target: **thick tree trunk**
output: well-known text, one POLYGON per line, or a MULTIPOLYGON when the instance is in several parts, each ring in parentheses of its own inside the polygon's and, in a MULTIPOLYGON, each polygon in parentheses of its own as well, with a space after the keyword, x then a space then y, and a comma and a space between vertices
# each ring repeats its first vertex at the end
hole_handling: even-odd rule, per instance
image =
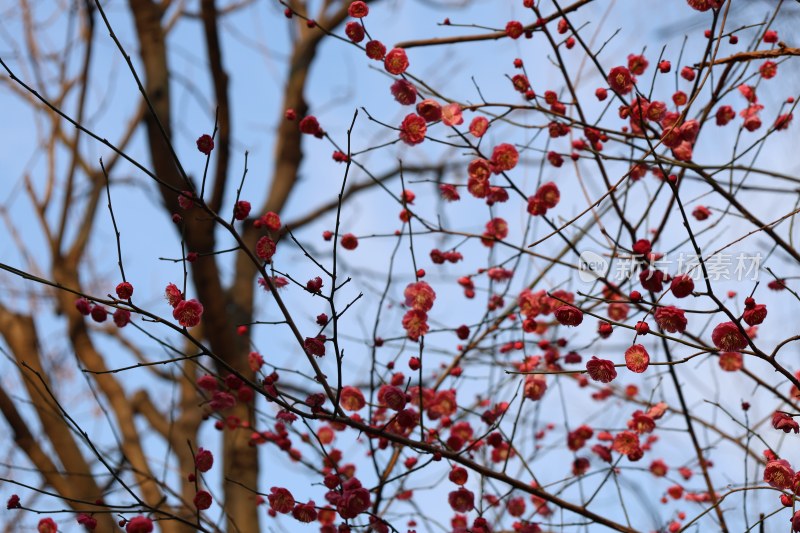
MULTIPOLYGON (((219 270, 213 252, 215 247, 214 224, 208 217, 185 212, 184 217, 186 246, 188 250, 200 254, 200 258, 191 265, 192 278, 199 298, 204 307, 203 331, 215 355, 247 377, 254 377, 247 362, 248 346, 244 339, 235 334, 237 322, 232 321, 230 314, 230 300, 222 284, 219 270)), ((146 80, 146 90, 159 121, 151 115, 145 119, 153 168, 161 180, 178 190, 189 190, 189 185, 181 174, 165 136, 171 135, 169 81, 165 37, 161 23, 163 13, 158 5, 148 0, 130 0, 130 6, 134 15, 146 80)), ((223 438, 224 508, 228 516, 227 531, 259 531, 258 512, 253 491, 257 490, 259 469, 258 449, 248 445, 249 432, 243 429, 225 430, 223 438)), ((178 212, 176 191, 162 185, 161 189, 166 207, 172 212, 178 212)), ((231 411, 224 414, 237 417, 243 421, 251 421, 253 412, 252 405, 238 405, 231 411)))

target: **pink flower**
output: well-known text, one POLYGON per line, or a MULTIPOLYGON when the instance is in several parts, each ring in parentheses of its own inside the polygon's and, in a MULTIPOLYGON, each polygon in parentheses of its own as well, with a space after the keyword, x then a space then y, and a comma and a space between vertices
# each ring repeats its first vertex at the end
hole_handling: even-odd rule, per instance
POLYGON ((353 250, 357 248, 358 244, 358 240, 356 236, 352 233, 348 233, 343 235, 340 242, 343 248, 347 250, 353 250))
POLYGON ((771 79, 776 75, 777 71, 777 64, 771 61, 767 61, 759 67, 759 72, 762 78, 767 79, 771 79))
POLYGON ((183 295, 176 285, 172 283, 167 285, 165 292, 165 297, 173 308, 177 306, 183 299, 183 295))
POLYGON ((640 344, 635 344, 628 348, 625 353, 626 367, 631 371, 637 373, 641 373, 645 371, 649 365, 650 359, 649 355, 645 348, 640 344))
POLYGON ((774 126, 775 130, 784 130, 788 128, 793 118, 793 113, 785 113, 787 114, 782 114, 778 116, 775 122, 774 126))
POLYGON ((123 300, 127 300, 131 298, 134 289, 131 283, 127 282, 123 282, 118 284, 116 288, 116 293, 118 297, 123 300))
POLYGON ((694 9, 702 12, 706 11, 710 9, 716 9, 720 8, 724 0, 687 0, 688 5, 694 9))
POLYGON ((456 491, 450 492, 448 496, 448 502, 453 510, 457 512, 464 513, 471 511, 474 507, 474 493, 462 487, 456 491))
POLYGON ((310 292, 315 293, 315 294, 320 293, 323 283, 322 279, 318 276, 308 281, 306 285, 306 289, 310 292))
POLYGON ((273 240, 266 236, 262 236, 257 242, 256 247, 256 254, 258 257, 266 262, 270 262, 273 256, 276 251, 276 244, 273 240))
POLYGON ((717 348, 723 351, 739 351, 747 347, 748 343, 746 338, 742 334, 736 324, 732 322, 725 322, 716 326, 712 332, 712 341, 717 348))
POLYGON ((757 97, 754 86, 744 84, 740 84, 737 88, 741 95, 746 98, 749 104, 754 104, 758 102, 757 97))
POLYGON ((385 55, 384 66, 387 72, 394 75, 399 75, 406 71, 409 66, 409 62, 405 51, 400 48, 394 48, 385 55))
POLYGON ((456 126, 463 123, 463 118, 461 106, 457 103, 451 103, 442 107, 442 121, 447 126, 456 126))
POLYGON ((84 513, 82 513, 77 516, 77 520, 78 524, 83 525, 85 529, 92 531, 96 529, 97 525, 97 520, 93 517, 84 513))
POLYGON ((513 39, 517 39, 524 34, 524 28, 520 21, 511 21, 507 23, 505 30, 506 35, 513 39))
POLYGON ((179 205, 182 209, 187 210, 191 209, 194 205, 194 193, 191 191, 182 191, 178 196, 177 200, 179 205))
POLYGON ((681 70, 680 73, 681 77, 688 81, 693 81, 696 77, 696 71, 692 68, 688 66, 684 66, 681 70))
POLYGON ((513 87, 519 92, 524 94, 531 88, 529 80, 526 75, 522 74, 516 74, 511 79, 513 87))
POLYGON ((180 301, 173 311, 173 317, 178 321, 181 326, 189 328, 194 327, 198 325, 203 312, 203 305, 194 299, 180 301))
POLYGON ((280 217, 277 213, 270 211, 260 217, 254 222, 254 226, 257 228, 265 227, 270 230, 275 231, 279 230, 282 225, 280 217))
POLYGON ((353 412, 358 411, 365 407, 366 403, 363 393, 358 388, 351 386, 346 386, 342 388, 340 396, 340 404, 344 410, 353 412))
POLYGON ((416 309, 412 309, 407 311, 402 320, 402 324, 407 333, 408 338, 413 341, 419 340, 419 338, 427 333, 429 329, 427 322, 427 316, 426 312, 416 309))
POLYGON ((237 220, 245 220, 248 216, 251 210, 251 206, 250 202, 244 200, 240 200, 235 204, 234 209, 234 218, 237 220))
POLYGON ((416 109, 417 113, 421 116, 428 122, 434 122, 442 119, 442 107, 438 102, 432 99, 426 99, 417 104, 416 109))
POLYGON ((368 490, 359 486, 357 487, 349 488, 343 492, 340 498, 336 504, 340 516, 345 519, 354 518, 369 508, 370 504, 370 495, 368 490))
POLYGON ((365 47, 366 53, 369 58, 375 60, 384 60, 386 53, 386 47, 381 42, 376 40, 372 40, 367 43, 365 47))
POLYGON ((8 500, 7 503, 7 509, 14 509, 19 508, 21 507, 20 500, 19 496, 17 494, 13 494, 8 500))
POLYGON ((767 316, 767 307, 763 304, 758 304, 750 308, 745 310, 743 314, 743 319, 748 325, 753 326, 761 324, 767 316))
POLYGON ((117 309, 113 314, 112 318, 116 326, 120 328, 125 327, 130 321, 130 316, 131 316, 130 312, 124 309, 117 309))
POLYGON ((673 278, 670 287, 670 289, 676 298, 683 298, 690 295, 694 289, 694 283, 690 276, 683 274, 685 275, 678 275, 673 278))
POLYGON ((208 509, 211 505, 213 500, 212 499, 211 494, 204 490, 199 490, 196 494, 193 500, 195 507, 199 510, 204 510, 208 509))
POLYGON ((309 502, 304 504, 297 504, 292 511, 292 516, 300 522, 305 523, 309 523, 315 521, 317 518, 318 514, 314 506, 314 501, 309 502))
POLYGON ((409 82, 403 79, 397 79, 392 85, 390 89, 392 94, 396 101, 403 105, 413 105, 417 98, 417 89, 409 82))
POLYGON ((197 148, 200 152, 206 155, 210 154, 214 147, 214 141, 212 137, 207 134, 203 134, 198 138, 196 142, 197 148))
POLYGON ((39 521, 37 529, 38 533, 57 533, 57 526, 52 518, 44 518, 39 521))
POLYGON ((719 357, 719 365, 722 370, 731 372, 740 370, 743 366, 743 358, 741 353, 735 352, 722 352, 719 357))
POLYGON ((482 116, 477 116, 472 119, 469 129, 471 134, 475 137, 479 138, 483 136, 486 132, 489 126, 489 120, 482 116))
POLYGON ((673 306, 667 306, 663 307, 660 307, 655 311, 654 316, 655 320, 661 329, 671 333, 684 332, 687 326, 687 321, 684 311, 673 306))
POLYGON ((348 9, 348 13, 351 17, 356 18, 362 18, 367 16, 369 12, 369 8, 365 2, 360 0, 354 0, 350 5, 348 9))
POLYGON ((640 434, 651 433, 655 428, 655 422, 652 417, 638 410, 633 413, 632 419, 628 421, 628 427, 640 434))
POLYGON ((567 436, 567 448, 572 451, 577 451, 584 447, 585 443, 595 434, 592 428, 586 425, 581 425, 573 431, 570 431, 567 436))
POLYGON ((600 359, 594 356, 586 363, 586 368, 589 375, 593 380, 605 383, 609 383, 617 377, 617 372, 613 364, 610 360, 600 359))
POLYGON ((568 326, 577 326, 581 324, 583 319, 583 313, 578 309, 570 305, 562 305, 555 310, 555 318, 560 324, 568 326))
POLYGON ((774 413, 772 420, 772 424, 774 429, 783 431, 785 433, 794 432, 796 435, 800 430, 800 424, 789 415, 779 411, 774 413))
POLYGON ((635 452, 640 447, 639 438, 636 433, 629 431, 622 431, 615 436, 612 446, 612 449, 619 453, 627 455, 635 452))
POLYGON ((550 209, 556 207, 560 200, 560 191, 554 182, 546 182, 540 186, 535 195, 535 197, 545 209, 550 209))
POLYGON ((213 391, 217 390, 218 386, 217 379, 213 376, 206 374, 197 378, 196 381, 197 386, 202 389, 208 391, 213 391))
POLYGON ((621 95, 630 93, 633 89, 634 79, 632 76, 630 71, 625 66, 619 66, 612 68, 608 75, 607 80, 611 88, 621 95))
POLYGON ((547 389, 547 383, 545 377, 541 375, 529 375, 525 377, 524 390, 524 396, 529 399, 535 401, 542 398, 547 389))
POLYGON ((638 75, 642 75, 645 71, 649 64, 644 55, 639 55, 629 54, 627 58, 628 60, 628 67, 632 74, 638 75))
POLYGON ((440 184, 439 187, 441 197, 446 201, 451 202, 460 200, 460 195, 454 185, 448 184, 440 184))
POLYGON ((400 126, 400 132, 399 137, 407 144, 412 146, 423 142, 427 131, 426 121, 418 115, 412 113, 406 116, 400 126))
POLYGON ((212 396, 212 400, 208 403, 212 410, 217 411, 223 411, 232 408, 236 403, 236 398, 230 393, 222 391, 215 391, 212 396))
POLYGON ((290 491, 284 488, 272 487, 268 496, 269 506, 278 513, 287 514, 291 512, 295 505, 295 500, 290 491))
POLYGON ((658 293, 663 290, 663 286, 664 272, 659 270, 651 270, 648 268, 639 273, 640 282, 645 289, 651 291, 658 293))
POLYGON ((107 313, 106 309, 98 305, 94 305, 91 310, 91 316, 93 320, 99 323, 104 322, 107 318, 107 313))
POLYGON ((489 192, 491 169, 488 161, 484 159, 478 158, 470 162, 467 169, 469 177, 467 184, 467 189, 475 198, 485 198, 489 192))
POLYGON ((506 143, 502 143, 494 148, 491 159, 491 161, 495 173, 499 173, 503 171, 507 171, 512 169, 517 165, 519 158, 519 154, 517 150, 513 145, 506 143))
POLYGON ((201 472, 205 472, 209 471, 212 467, 214 461, 212 452, 201 447, 197 451, 195 455, 195 465, 197 469, 201 472))
POLYGON ((146 517, 142 516, 136 516, 128 521, 126 528, 126 533, 151 533, 153 530, 153 524, 152 520, 146 517))
POLYGON ((790 487, 794 473, 786 460, 771 460, 766 464, 763 480, 771 486, 780 489, 786 489, 790 487))
POLYGON ((299 128, 301 132, 305 134, 314 135, 318 134, 321 130, 318 120, 314 116, 310 115, 303 118, 299 123, 299 128))
POLYGON ((603 445, 599 444, 595 444, 591 449, 593 453, 595 453, 602 460, 608 463, 612 461, 611 450, 607 447, 603 445))
POLYGON ((731 106, 725 105, 719 108, 716 113, 716 123, 718 126, 722 126, 726 125, 735 118, 735 113, 731 106))
POLYGON ((264 364, 264 360, 262 355, 255 351, 251 351, 248 355, 248 361, 249 367, 252 372, 258 372, 264 364))
POLYGON ((345 26, 345 33, 350 40, 355 43, 359 43, 364 40, 365 35, 365 31, 363 26, 359 22, 349 21, 345 26))
POLYGON ((410 283, 406 288, 404 292, 406 306, 425 312, 430 311, 433 305, 436 295, 434 291, 426 281, 420 281, 415 283, 410 283))
POLYGON ((379 403, 395 411, 400 411, 406 406, 406 395, 404 391, 393 385, 385 385, 380 386, 377 397, 379 403))
POLYGON ((322 335, 318 335, 317 337, 313 338, 307 337, 304 341, 304 348, 307 354, 316 356, 321 357, 325 355, 325 344, 326 336, 322 335))
POLYGON ((82 315, 87 316, 91 313, 91 305, 89 301, 85 298, 78 298, 75 302, 75 307, 82 315))

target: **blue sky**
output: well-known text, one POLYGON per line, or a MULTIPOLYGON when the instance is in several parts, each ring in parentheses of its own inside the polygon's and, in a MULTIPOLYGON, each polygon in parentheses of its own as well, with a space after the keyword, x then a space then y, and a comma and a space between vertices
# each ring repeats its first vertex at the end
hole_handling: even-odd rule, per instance
MULTIPOLYGON (((235 153, 230 164, 231 184, 238 183, 247 149, 250 169, 242 197, 259 206, 267 187, 272 164, 275 125, 282 117, 280 98, 289 43, 288 26, 279 6, 261 2, 226 19, 222 37, 226 65, 231 77, 235 153)), ((542 50, 547 46, 541 33, 533 38, 410 50, 411 71, 448 99, 465 103, 479 101, 475 83, 490 101, 521 102, 505 76, 516 73, 511 63, 516 56, 524 60, 535 91, 562 90, 561 78, 542 50)), ((157 258, 178 256, 181 248, 153 184, 129 165, 121 163, 113 176, 112 199, 122 238, 125 267, 143 302, 162 313, 169 312, 160 295, 165 285, 182 277, 181 266, 157 258)), ((620 1, 594 4, 571 19, 597 46, 613 36, 600 58, 606 68, 623 62, 628 53, 645 53, 650 60, 649 80, 661 47, 675 65, 686 33, 690 32, 683 63, 692 64, 702 23, 681 1, 665 8, 662 2, 620 1)), ((377 63, 368 62, 359 50, 341 41, 329 40, 320 49, 306 90, 312 113, 339 144, 346 144, 345 133, 355 109, 363 108, 377 119, 396 126, 409 111, 395 103, 389 91, 390 80, 377 63)), ((29 174, 36 190, 43 191, 47 160, 37 136, 47 121, 34 117, 5 83, 0 90, 0 106, 7 120, 0 121, 0 202, 35 259, 45 268, 48 262, 41 235, 18 176, 29 174)), ((192 19, 178 22, 170 36, 174 99, 175 146, 188 173, 201 175, 205 159, 194 149, 194 139, 212 129, 213 115, 200 23, 192 19)), ((367 24, 374 37, 388 44, 403 40, 474 33, 480 29, 438 25, 447 16, 452 22, 502 28, 511 18, 531 22, 519 2, 472 1, 464 9, 436 8, 421 2, 374 3, 367 24)), ((88 113, 91 129, 112 140, 118 138, 140 98, 122 59, 104 31, 98 29, 88 113)), ((356 362, 348 369, 358 376, 367 370, 361 338, 368 337, 388 257, 395 243, 393 238, 363 238, 358 251, 342 256, 343 268, 355 281, 341 296, 344 303, 362 291, 367 295, 349 318, 354 337, 347 346, 356 362)), ((282 217, 290 221, 334 197, 341 185, 343 167, 331 161, 332 146, 308 137, 300 179, 282 217)), ((343 209, 342 230, 363 236, 390 233, 400 227, 396 204, 377 191, 358 196, 343 209)), ((83 280, 99 295, 110 291, 117 282, 116 258, 107 210, 100 209, 83 280)), ((428 143, 412 148, 399 144, 362 155, 358 160, 376 174, 395 165, 398 159, 416 164, 465 158, 463 152, 428 143)), ((459 288, 445 282, 464 269, 434 267, 423 252, 420 258, 440 296, 431 320, 448 324, 455 313, 468 323, 480 315, 462 305, 459 288)), ((22 78, 34 84, 17 17, 1 22, 0 54, 22 78)), ((759 165, 795 175, 797 163, 786 157, 798 140, 795 128, 776 136, 759 155, 759 165)), ((454 227, 481 233, 488 211, 469 197, 442 213, 454 227)), ((290 365, 294 356, 290 337, 278 329, 256 334, 255 344, 279 365, 290 365)), ((352 139, 355 151, 395 139, 396 133, 371 122, 361 110, 352 139)), ((772 213, 786 213, 797 199, 790 195, 748 193, 747 202, 767 221, 772 213)), ((484 141, 487 148, 510 138, 518 145, 542 146, 535 129, 527 130, 494 124, 484 141)), ((587 206, 576 176, 565 172, 560 181, 564 201, 559 214, 567 219, 587 206)), ((578 53, 565 53, 569 67, 579 74, 577 92, 590 95, 605 82, 578 53)), ((703 137, 696 150, 698 161, 724 160, 730 152, 717 153, 719 146, 731 146, 733 129, 703 137)), ((121 2, 108 5, 108 15, 129 54, 137 53, 130 20, 121 2)), ((300 282, 319 273, 294 249, 286 247, 277 268, 290 269, 300 282)), ((44 9, 40 20, 53 20, 41 47, 62 51, 67 20, 44 9)), ((792 92, 788 84, 764 84, 758 93, 767 106, 765 122, 770 124, 778 103, 792 92)), ((533 192, 541 176, 537 152, 529 152, 532 164, 518 167, 513 177, 523 190, 533 192)), ((287 300, 309 325, 321 306, 295 288, 286 290, 287 300)), ((752 230, 751 225, 733 217, 708 236, 723 244, 752 230)), ((327 258, 320 232, 333 227, 331 215, 301 231, 303 241, 327 258)), ((432 185, 411 183, 418 196, 418 210, 433 217, 439 207, 432 185)), ((390 295, 396 302, 405 283, 414 277, 405 245, 398 259, 398 283, 390 295)), ((55 331, 46 338, 45 348, 57 361, 62 355, 58 320, 50 316, 42 322, 55 331)), ((13 239, 0 239, 0 258, 11 265, 26 265, 13 239)), ((278 463, 266 474, 265 487, 295 472, 278 463)), ((321 492, 309 491, 306 477, 291 480, 299 500, 313 494, 321 502, 321 492)), ((88 160, 110 157, 107 149, 83 138, 88 160)), ((160 390, 143 372, 131 372, 129 386, 160 390)), ((565 410, 572 422, 588 418, 584 404, 567 402, 565 410)), ((605 189, 588 167, 584 179, 590 196, 596 197, 605 189)), ((386 336, 398 333, 399 310, 386 309, 386 336)), ((767 8, 759 5, 737 15, 743 21, 760 20, 767 8)), ((141 127, 129 152, 146 162, 141 127)), ((677 82, 668 75, 655 87, 666 100, 677 82)), ((758 236, 742 242, 735 250, 748 252, 765 247, 758 236)), ((722 376, 713 389, 718 392, 741 385, 732 376, 722 376)), ((564 271, 546 281, 578 288, 564 271)), ((450 513, 441 511, 432 497, 426 511, 445 521, 450 513)), ((483 261, 491 257, 475 242, 464 247, 483 261)), ((452 339, 431 336, 430 345, 452 349, 452 339)), ((402 361, 413 348, 396 343, 391 350, 402 361)), ((683 377, 702 391, 707 383, 687 371, 683 377)), ((446 248, 457 241, 433 236, 425 241, 446 248)), ((526 213, 509 211, 505 216, 514 223, 528 219, 526 213)), ((275 311, 265 298, 263 318, 275 319, 275 311)), ((765 326, 762 336, 779 338, 783 331, 765 326)), ((18 280, 1 278, 9 292, 19 286, 18 280)), ((523 266, 533 275, 542 264, 533 260, 523 266)), ((541 248, 549 252, 561 246, 553 239, 541 248)), ((663 456, 681 453, 665 442, 663 456)), ((694 200, 706 190, 698 185, 695 197, 687 186, 687 196, 694 200)), ((713 411, 698 400, 694 408, 707 414, 713 411)), ((441 471, 418 483, 437 483, 441 471)), ((356 170, 349 179, 360 182, 366 176, 356 170)), ((775 263, 791 273, 791 267, 777 257, 775 263)), ((396 180, 389 185, 395 195, 402 189, 396 180)), ((97 432, 104 433, 101 419, 93 419, 97 432)), ((740 109, 741 97, 733 94, 729 99, 740 109)), ((442 125, 430 132, 446 138, 442 125)), ((56 169, 66 164, 65 154, 59 156, 56 169)), ((535 226, 534 234, 543 235, 548 228, 535 226)), ((622 175, 625 163, 610 167, 622 175)), ((598 117, 603 110, 599 106, 588 110, 598 117)), ((675 239, 676 253, 686 245, 675 239)), ((72 231, 83 222, 70 220, 72 231)), ((781 36, 790 34, 779 22, 781 36)), ((66 108, 74 108, 74 100, 67 99, 66 108)), ((85 388, 76 397, 87 398, 85 388)))

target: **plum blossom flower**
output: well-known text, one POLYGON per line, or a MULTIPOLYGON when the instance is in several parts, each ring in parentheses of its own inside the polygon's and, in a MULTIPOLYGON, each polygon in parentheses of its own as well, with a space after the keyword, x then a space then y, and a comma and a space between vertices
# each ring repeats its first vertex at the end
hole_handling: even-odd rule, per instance
POLYGON ((137 516, 127 521, 126 529, 126 533, 151 533, 153 530, 153 524, 152 520, 144 516, 137 516))
POLYGON ((178 321, 181 326, 188 328, 194 327, 199 324, 203 311, 203 305, 195 299, 194 299, 180 301, 173 310, 173 317, 178 321))
POLYGON ((623 66, 618 66, 613 68, 612 68, 608 75, 607 80, 610 87, 618 93, 624 95, 629 93, 632 91, 635 79, 633 78, 629 69, 623 66))
POLYGON ((214 147, 214 141, 212 137, 207 134, 203 134, 198 138, 196 142, 197 148, 200 152, 206 155, 210 154, 214 147))
POLYGON ((610 360, 600 359, 594 356, 586 363, 586 368, 589 375, 593 380, 605 383, 609 383, 617 377, 617 373, 613 363, 610 360))
POLYGON ((570 305, 562 305, 556 309, 555 314, 556 319, 560 324, 568 326, 578 326, 583 320, 583 313, 578 309, 570 305))
POLYGON ((401 124, 399 137, 407 144, 412 146, 423 142, 427 131, 427 127, 425 119, 413 113, 407 115, 401 124))
POLYGON ((655 311, 654 316, 656 322, 662 330, 672 333, 678 332, 683 333, 687 326, 687 320, 683 310, 673 306, 663 306, 665 307, 660 307, 655 311))
POLYGON ((405 305, 413 309, 417 309, 424 312, 430 311, 433 305, 436 295, 434 291, 427 282, 422 281, 411 283, 404 289, 405 305))
POLYGON ((278 513, 287 514, 291 512, 295 505, 295 499, 288 489, 276 487, 271 487, 270 493, 267 497, 271 508, 278 513))
POLYGON ((405 50, 398 48, 394 48, 386 54, 384 61, 385 68, 390 74, 399 75, 406 71, 409 66, 409 62, 405 50))
POLYGON ((448 496, 448 502, 453 510, 457 512, 464 513, 471 511, 474 507, 474 493, 462 487, 455 491, 450 492, 448 496))
POLYGON ((739 351, 745 348, 748 343, 746 338, 742 334, 736 324, 732 322, 725 322, 716 326, 712 332, 712 341, 717 348, 724 351, 739 351))
POLYGON ((406 312, 402 320, 402 327, 406 330, 408 338, 413 341, 417 341, 422 336, 428 332, 429 328, 427 321, 427 313, 418 309, 411 309, 406 312))
POLYGON ((442 107, 441 119, 446 126, 456 126, 463 123, 463 118, 461 106, 457 103, 451 103, 442 107))
POLYGON ((197 469, 201 472, 206 472, 210 470, 213 465, 213 461, 214 461, 212 452, 201 447, 197 451, 195 455, 195 465, 197 469))
POLYGON ((794 473, 787 461, 775 459, 767 462, 764 473, 764 481, 773 487, 780 489, 786 489, 790 487, 794 473))
POLYGON ((541 375, 529 375, 525 377, 524 390, 524 396, 529 399, 535 401, 542 398, 547 389, 547 383, 545 377, 541 375))
POLYGON ((366 403, 363 393, 358 388, 351 386, 346 386, 342 388, 340 396, 340 404, 344 410, 353 412, 358 411, 365 407, 366 403))
POLYGON ((773 414, 772 422, 774 429, 783 431, 785 433, 794 432, 796 435, 800 430, 800 424, 789 415, 783 412, 778 411, 773 414))

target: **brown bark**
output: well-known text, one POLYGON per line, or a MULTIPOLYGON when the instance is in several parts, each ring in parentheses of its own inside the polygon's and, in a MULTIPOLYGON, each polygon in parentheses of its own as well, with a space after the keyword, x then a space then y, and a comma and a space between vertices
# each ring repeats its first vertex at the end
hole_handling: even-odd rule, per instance
MULTIPOLYGON (((38 439, 32 434, 29 426, 5 391, 0 388, 0 409, 12 429, 15 442, 28 457, 48 484, 74 509, 84 511, 91 508, 90 503, 102 497, 102 491, 95 481, 89 464, 84 457, 76 440, 76 434, 61 414, 55 402, 42 387, 41 379, 49 387, 47 374, 42 366, 38 345, 38 336, 33 319, 29 316, 13 313, 0 305, 0 332, 21 370, 26 391, 41 423, 41 430, 46 436, 57 456, 58 464, 38 443, 38 439)), ((116 530, 116 524, 110 515, 97 515, 98 525, 103 531, 116 530)))
MULTIPOLYGON (((170 146, 170 108, 169 75, 164 31, 161 24, 162 11, 160 6, 148 0, 131 0, 130 5, 134 15, 146 82, 146 93, 158 118, 148 115, 145 120, 149 147, 154 170, 163 181, 178 190, 188 189, 189 185, 179 171, 170 146)), ((215 250, 214 221, 204 215, 187 212, 184 216, 184 233, 187 250, 200 254, 200 258, 192 264, 192 277, 199 299, 204 305, 204 333, 215 355, 246 376, 253 377, 247 362, 247 345, 235 333, 236 322, 230 319, 230 300, 224 290, 215 256, 211 253, 215 250)), ((244 431, 226 431, 223 435, 223 455, 225 508, 228 518, 228 531, 235 531, 237 527, 258 529, 258 512, 251 489, 256 491, 259 471, 258 450, 248 445, 249 435, 244 431)), ((169 187, 161 187, 164 203, 171 212, 178 212, 177 194, 169 187)), ((238 405, 229 414, 248 422, 252 417, 252 406, 238 405)), ((224 175, 224 167, 219 165, 218 178, 224 175)), ((227 125, 219 129, 227 131, 227 125)), ((220 118, 225 119, 227 111, 220 118)))

